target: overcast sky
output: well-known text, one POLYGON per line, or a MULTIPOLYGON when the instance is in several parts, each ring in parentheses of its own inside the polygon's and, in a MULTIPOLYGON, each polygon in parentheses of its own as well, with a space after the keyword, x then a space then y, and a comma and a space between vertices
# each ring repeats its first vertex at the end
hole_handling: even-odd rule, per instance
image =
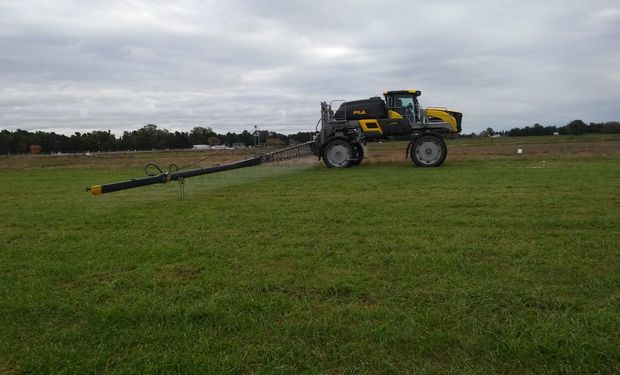
POLYGON ((503 129, 534 124, 563 125, 576 118, 589 122, 620 120, 620 0, 474 1, 318 1, 249 1, 31 0, 0 0, 0 129, 44 130, 71 134, 76 131, 109 130, 117 134, 153 123, 170 130, 189 130, 195 126, 208 126, 219 132, 250 130, 255 123, 263 129, 287 133, 313 130, 319 116, 320 100, 359 99, 382 94, 386 89, 421 89, 423 106, 444 106, 464 112, 464 133, 478 132, 486 128, 503 129))

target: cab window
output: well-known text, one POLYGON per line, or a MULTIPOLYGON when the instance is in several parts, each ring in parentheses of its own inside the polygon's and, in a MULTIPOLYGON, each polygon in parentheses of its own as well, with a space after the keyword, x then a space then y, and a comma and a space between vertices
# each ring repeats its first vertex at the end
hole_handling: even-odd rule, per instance
POLYGON ((414 105, 413 101, 413 97, 409 96, 396 96, 394 99, 394 107, 398 108, 399 107, 411 107, 414 105))

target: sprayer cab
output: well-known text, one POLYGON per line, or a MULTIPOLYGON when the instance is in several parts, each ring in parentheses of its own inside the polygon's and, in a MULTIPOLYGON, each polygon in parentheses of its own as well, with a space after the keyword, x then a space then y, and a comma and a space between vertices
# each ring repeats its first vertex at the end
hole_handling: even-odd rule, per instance
POLYGON ((389 91, 384 93, 385 101, 389 117, 396 118, 406 118, 410 124, 417 122, 423 119, 421 112, 420 105, 417 98, 421 95, 421 92, 417 90, 402 90, 398 91, 389 91))

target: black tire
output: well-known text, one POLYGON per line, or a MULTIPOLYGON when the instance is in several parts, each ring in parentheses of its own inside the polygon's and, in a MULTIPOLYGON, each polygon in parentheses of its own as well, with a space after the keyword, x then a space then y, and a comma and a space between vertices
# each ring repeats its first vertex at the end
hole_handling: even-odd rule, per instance
POLYGON ((410 153, 411 158, 415 165, 419 167, 439 167, 445 161, 447 154, 447 147, 443 139, 438 136, 430 134, 424 135, 417 137, 411 146, 410 153))
POLYGON ((344 139, 335 139, 330 141, 323 147, 322 158, 326 166, 330 168, 346 168, 352 165, 354 158, 354 147, 351 143, 344 139))
POLYGON ((363 146, 359 143, 356 143, 353 145, 354 149, 354 158, 353 156, 354 161, 352 162, 351 166, 356 166, 360 165, 363 159, 364 155, 364 150, 363 146))

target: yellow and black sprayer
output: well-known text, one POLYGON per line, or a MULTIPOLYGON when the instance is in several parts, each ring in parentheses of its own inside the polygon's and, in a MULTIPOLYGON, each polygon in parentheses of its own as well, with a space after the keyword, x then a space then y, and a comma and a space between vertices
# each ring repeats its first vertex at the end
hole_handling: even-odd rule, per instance
POLYGON ((429 107, 425 109, 420 106, 418 98, 422 93, 418 90, 399 90, 384 92, 384 98, 372 97, 368 99, 351 101, 335 100, 330 103, 321 102, 321 118, 317 124, 314 140, 298 145, 236 162, 209 167, 186 170, 179 170, 173 163, 166 173, 153 164, 146 164, 145 171, 149 165, 155 167, 159 173, 143 178, 101 185, 94 185, 86 189, 95 195, 172 181, 182 182, 186 178, 263 164, 313 155, 319 157, 329 168, 345 168, 359 165, 363 159, 367 142, 375 140, 410 139, 404 156, 410 156, 414 164, 419 167, 437 167, 443 164, 447 155, 447 147, 443 138, 449 135, 461 132, 462 113, 442 107, 429 107), (334 103, 341 103, 336 112, 331 108, 334 103))

